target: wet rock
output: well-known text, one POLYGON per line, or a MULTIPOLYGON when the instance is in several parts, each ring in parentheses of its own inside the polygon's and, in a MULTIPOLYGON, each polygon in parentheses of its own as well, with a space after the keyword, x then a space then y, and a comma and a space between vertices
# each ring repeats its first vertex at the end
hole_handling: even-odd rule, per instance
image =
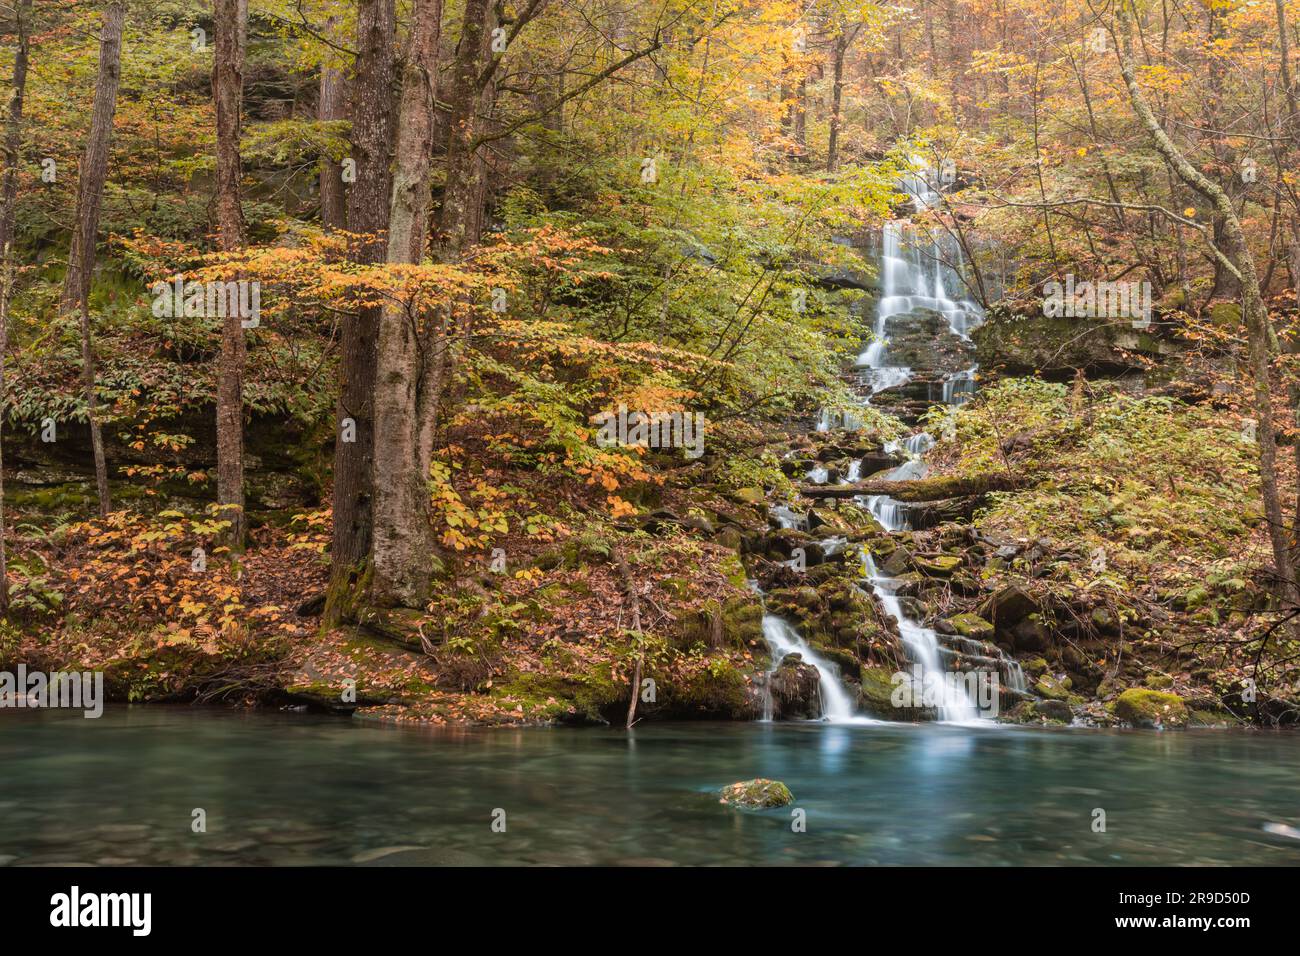
POLYGON ((1045 626, 1036 614, 1019 622, 1010 631, 1011 643, 1016 652, 1025 652, 1045 649, 1048 645, 1050 636, 1045 626))
POLYGON ((729 785, 720 791, 720 802, 729 806, 744 809, 766 809, 786 806, 793 802, 794 798, 787 786, 783 782, 762 778, 758 778, 729 785))
POLYGON ((895 548, 880 568, 884 574, 892 576, 900 576, 906 572, 913 570, 913 558, 906 548, 900 546, 895 548))
POLYGON ((818 719, 821 715, 820 675, 816 668, 803 662, 801 655, 794 653, 785 656, 769 677, 769 688, 772 704, 772 715, 774 719, 818 719))
POLYGON ((912 596, 917 594, 925 587, 926 579, 917 572, 911 571, 897 575, 890 579, 888 586, 889 590, 896 595, 903 596, 912 596))
POLYGON ((894 687, 892 668, 883 666, 861 668, 859 677, 860 685, 859 708, 865 712, 877 718, 897 720, 908 719, 901 709, 894 706, 892 699, 894 687))
POLYGON ((739 552, 744 548, 744 535, 741 529, 733 525, 727 525, 718 530, 713 537, 714 542, 721 546, 739 552))
POLYGON ((1065 701, 1069 698, 1072 682, 1069 677, 1059 678, 1049 673, 1043 673, 1034 685, 1034 692, 1041 697, 1054 700, 1065 701))
POLYGON ((1033 707, 1036 714, 1049 720, 1069 723, 1072 718, 1072 712, 1069 704, 1061 700, 1048 699, 1034 702, 1033 707))

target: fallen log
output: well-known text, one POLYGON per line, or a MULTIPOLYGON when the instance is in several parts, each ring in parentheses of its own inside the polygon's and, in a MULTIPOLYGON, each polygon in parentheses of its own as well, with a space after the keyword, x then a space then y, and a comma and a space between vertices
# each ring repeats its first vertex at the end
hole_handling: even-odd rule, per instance
POLYGON ((982 495, 992 491, 1011 490, 1028 484, 1024 478, 1013 478, 1004 474, 994 473, 969 476, 946 476, 898 481, 886 480, 872 480, 850 484, 828 485, 800 485, 799 490, 802 495, 811 498, 851 498, 859 496, 885 495, 901 502, 926 502, 958 497, 982 495))
POLYGON ((923 530, 935 527, 946 522, 969 521, 978 507, 984 502, 983 495, 970 496, 917 503, 908 508, 907 515, 908 523, 912 530, 923 530))

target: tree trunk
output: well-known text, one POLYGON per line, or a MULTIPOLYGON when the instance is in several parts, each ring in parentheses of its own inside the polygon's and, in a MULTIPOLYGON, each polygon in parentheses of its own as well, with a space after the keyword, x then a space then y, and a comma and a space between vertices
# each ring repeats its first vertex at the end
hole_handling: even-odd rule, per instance
MULTIPOLYGON (((3 178, 0 182, 0 396, 4 395, 7 346, 8 305, 13 283, 13 243, 16 214, 16 201, 22 134, 22 117, 28 67, 29 40, 28 23, 31 11, 31 0, 20 0, 15 7, 17 42, 12 83, 5 122, 3 178)), ((0 440, 0 614, 6 614, 9 607, 3 478, 3 449, 0 440)), ((0 429, 4 418, 0 414, 0 429)))
MULTIPOLYGON (((368 602, 381 607, 421 607, 428 601, 430 557, 435 547, 429 509, 428 477, 432 454, 433 418, 440 389, 445 345, 441 334, 447 313, 439 308, 437 317, 416 300, 384 307, 380 323, 375 404, 375 472, 386 477, 375 485, 372 569, 368 602)), ((442 0, 416 0, 409 47, 404 66, 389 227, 387 261, 393 264, 418 263, 423 256, 431 193, 431 165, 442 0)), ((466 30, 479 7, 486 7, 486 0, 468 0, 466 30)), ((465 35, 461 42, 477 51, 477 36, 465 35)))
MULTIPOLYGON (((241 163, 239 154, 244 52, 246 44, 247 0, 214 0, 215 43, 212 88, 215 107, 217 144, 216 169, 218 245, 223 252, 235 251, 244 245, 245 227, 240 198, 241 163)), ((217 396, 217 497, 221 519, 231 522, 226 536, 234 552, 243 551, 246 526, 243 480, 242 387, 245 358, 244 332, 240 310, 229 308, 223 310, 217 396)))
POLYGON ((848 37, 842 32, 836 38, 834 42, 832 99, 827 157, 827 170, 834 173, 837 168, 842 106, 844 64, 848 46, 848 37))
POLYGON ((1132 21, 1128 5, 1133 0, 1121 0, 1116 9, 1119 43, 1117 54, 1133 111, 1149 134, 1157 150, 1182 181, 1213 204, 1217 217, 1221 218, 1228 243, 1228 254, 1236 267, 1243 300, 1249 355, 1253 378, 1253 399, 1258 422, 1256 433, 1259 449, 1261 491, 1274 559, 1282 593, 1290 600, 1296 599, 1296 582, 1287 530, 1283 522, 1276 467, 1276 433, 1272 404, 1269 345, 1269 318, 1260 290, 1256 265, 1230 198, 1225 191, 1195 168, 1181 153, 1155 117, 1137 81, 1132 52, 1132 21))
POLYGON ((492 10, 489 0, 466 0, 464 27, 457 49, 451 88, 448 92, 450 107, 446 184, 439 222, 440 230, 438 256, 442 262, 457 261, 468 244, 474 215, 471 207, 477 195, 474 173, 477 134, 476 107, 480 90, 479 78, 492 10))
POLYGON ((97 415, 95 389, 95 359, 88 306, 88 299, 95 262, 97 235, 121 71, 121 46, 125 15, 124 0, 114 0, 104 10, 95 94, 90 127, 80 167, 75 222, 66 275, 60 299, 60 314, 79 313, 82 360, 82 384, 91 434, 100 515, 106 515, 110 508, 107 472, 101 430, 97 415))
MULTIPOLYGON (((331 553, 331 583, 323 619, 326 626, 336 624, 342 617, 353 587, 361 578, 362 564, 372 549, 376 365, 381 306, 364 307, 343 322, 340 347, 340 396, 336 412, 336 436, 333 476, 333 529, 331 553), (342 441, 343 421, 351 419, 353 441, 342 441)), ((390 154, 392 147, 395 20, 394 0, 359 0, 357 18, 357 57, 351 109, 351 136, 356 178, 347 195, 347 223, 349 231, 361 235, 352 248, 352 258, 369 265, 385 261, 391 185, 390 154)))
MULTIPOLYGON (((321 159, 319 178, 321 224, 328 230, 344 229, 346 224, 345 192, 342 176, 342 164, 328 157, 321 159)), ((320 73, 317 118, 321 121, 337 121, 346 118, 346 94, 343 71, 322 63, 320 73)), ((334 35, 335 18, 331 17, 327 23, 326 31, 330 36, 334 35)))

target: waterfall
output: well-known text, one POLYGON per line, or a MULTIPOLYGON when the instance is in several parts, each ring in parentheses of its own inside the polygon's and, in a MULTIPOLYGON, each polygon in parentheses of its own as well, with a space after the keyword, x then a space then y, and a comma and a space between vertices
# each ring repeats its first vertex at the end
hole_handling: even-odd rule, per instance
MULTIPOLYGON (((873 722, 865 718, 854 718, 855 708, 847 690, 841 682, 837 668, 811 648, 801 635, 785 620, 775 615, 765 614, 762 620, 763 634, 772 652, 773 666, 769 673, 774 672, 786 655, 797 652, 805 663, 812 666, 818 671, 822 719, 832 723, 873 722)), ((770 695, 764 711, 766 719, 771 719, 770 695)))
MULTIPOLYGON (((874 327, 875 339, 857 361, 864 367, 873 393, 907 382, 912 370, 887 364, 887 331, 891 322, 907 322, 916 309, 927 309, 944 315, 952 332, 966 340, 968 330, 984 318, 978 304, 949 291, 963 288, 957 270, 965 265, 956 242, 935 239, 910 224, 894 221, 884 225, 880 269, 882 288, 874 327)), ((873 593, 896 623, 911 661, 927 675, 946 675, 945 652, 937 633, 907 615, 889 577, 877 570, 869 554, 863 554, 865 572, 873 593)), ((938 680, 936 711, 940 721, 964 723, 980 720, 977 703, 966 690, 947 680, 938 680)), ((935 444, 931 435, 922 431, 901 441, 886 443, 885 450, 890 453, 906 452, 909 459, 887 473, 888 480, 909 480, 924 476, 926 468, 921 456, 935 444)), ((909 506, 883 495, 866 498, 865 505, 888 532, 909 528, 909 506)), ((923 176, 905 176, 901 183, 918 211, 935 207, 942 201, 923 176)), ((943 400, 946 405, 968 398, 974 387, 975 367, 950 375, 944 382, 943 400)), ((999 671, 1006 670, 1012 690, 1023 690, 1024 679, 1017 662, 998 659, 999 671)), ((986 650, 981 644, 977 652, 982 660, 986 650)))
MULTIPOLYGON (((873 341, 859 357, 857 364, 869 370, 867 376, 873 393, 903 384, 911 374, 909 368, 887 365, 888 327, 891 319, 923 308, 941 314, 953 333, 966 340, 970 328, 982 321, 983 314, 978 304, 966 297, 961 276, 965 261, 960 244, 947 233, 936 236, 907 222, 894 220, 883 226, 880 268, 881 296, 877 305, 873 341)), ((940 198, 923 176, 904 176, 900 184, 918 211, 939 205, 940 198)))
MULTIPOLYGON (((909 223, 893 220, 883 226, 880 263, 881 293, 874 322, 874 339, 856 361, 872 395, 907 383, 913 375, 911 368, 888 364, 888 331, 891 323, 904 323, 924 318, 913 313, 924 309, 943 316, 952 332, 966 341, 968 330, 984 318, 978 304, 961 295, 963 261, 960 248, 950 235, 936 238, 909 223)), ((950 647, 944 647, 937 632, 907 615, 891 577, 878 571, 869 554, 863 553, 864 574, 872 592, 896 624, 908 656, 937 694, 935 708, 939 721, 962 723, 983 722, 974 689, 952 679, 944 660, 959 655, 969 662, 996 667, 1010 690, 1024 692, 1024 677, 1019 665, 991 646, 957 637, 944 637, 950 647)), ((877 722, 854 716, 854 704, 834 664, 818 654, 786 620, 766 613, 762 623, 764 636, 772 652, 774 672, 786 654, 797 653, 819 673, 822 719, 834 722, 877 722)), ((934 444, 934 438, 923 431, 885 444, 885 452, 906 455, 907 459, 885 475, 890 480, 901 481, 922 477, 927 471, 923 456, 934 444)), ((909 528, 909 506, 884 495, 855 499, 866 506, 888 532, 909 528)), ((958 404, 974 393, 976 367, 951 373, 943 383, 943 403, 958 404)), ((942 200, 922 175, 908 175, 900 183, 918 211, 938 206, 942 200)), ((851 410, 822 409, 815 428, 822 433, 836 427, 852 430, 862 428, 862 418, 851 410)), ((771 509, 772 518, 780 527, 808 529, 807 518, 782 505, 771 509)), ((812 483, 823 483, 830 477, 825 466, 816 463, 806 476, 812 483)), ((848 482, 861 480, 862 460, 852 460, 846 473, 848 482)), ((765 707, 765 719, 771 719, 770 691, 765 707)), ((913 681, 914 690, 924 690, 913 681)))

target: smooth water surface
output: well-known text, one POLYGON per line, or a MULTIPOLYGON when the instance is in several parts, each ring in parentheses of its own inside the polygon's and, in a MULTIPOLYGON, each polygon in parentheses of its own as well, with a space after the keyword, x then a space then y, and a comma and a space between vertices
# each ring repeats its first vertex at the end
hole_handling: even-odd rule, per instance
POLYGON ((1215 731, 1158 732, 820 724, 676 724, 639 726, 631 733, 602 729, 401 729, 315 716, 122 706, 93 721, 65 712, 0 713, 0 863, 525 864, 1300 864, 1300 841, 1264 831, 1265 823, 1300 826, 1300 734, 1215 731), (807 817, 806 833, 792 832, 791 808, 743 813, 721 806, 713 792, 727 783, 760 776, 784 780, 807 817), (191 833, 193 809, 207 811, 207 833, 191 833), (1106 812, 1106 833, 1093 832, 1094 808, 1106 812), (496 809, 505 810, 506 833, 491 831, 496 809))

